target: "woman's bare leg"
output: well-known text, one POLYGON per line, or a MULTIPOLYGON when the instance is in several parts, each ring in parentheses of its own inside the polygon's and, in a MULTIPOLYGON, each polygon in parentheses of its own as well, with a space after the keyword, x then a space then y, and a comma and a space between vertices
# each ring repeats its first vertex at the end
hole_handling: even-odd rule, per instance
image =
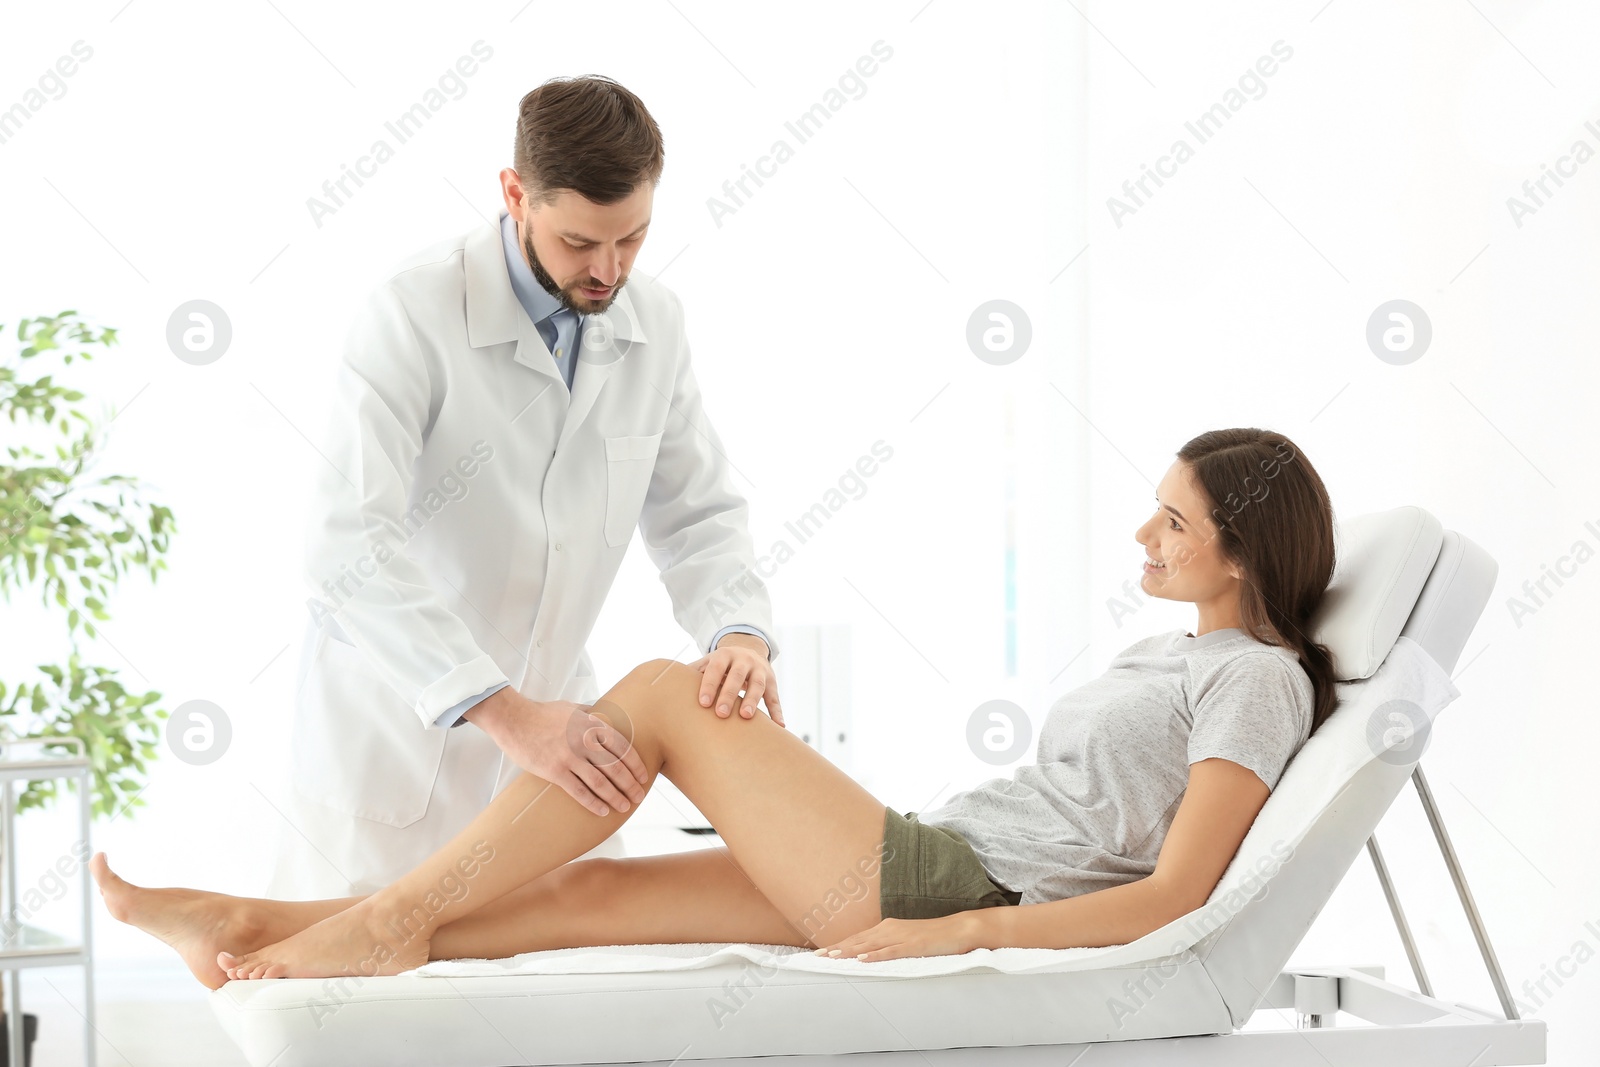
MULTIPOLYGON (((521 886, 459 920, 439 927, 430 944, 430 959, 498 958, 536 950, 614 944, 722 942, 804 945, 806 941, 753 885, 725 847, 659 856, 575 860, 521 886)), ((141 928, 176 949, 199 981, 213 990, 229 980, 215 961, 220 944, 253 950, 285 939, 366 899, 361 897, 305 901, 277 901, 178 888, 145 888, 128 883, 110 870, 102 853, 91 860, 91 869, 113 917, 141 928)))
POLYGON ((777 910, 734 861, 728 849, 722 846, 668 855, 582 860, 564 865, 461 919, 440 927, 430 944, 431 959, 496 958, 537 950, 605 945, 734 942, 805 946, 809 941, 777 910))
MULTIPOLYGON (((721 719, 697 705, 699 672, 675 661, 655 660, 634 669, 591 709, 632 739, 651 780, 660 772, 673 781, 716 827, 738 865, 804 944, 828 943, 878 923, 878 871, 882 857, 883 805, 793 734, 759 715, 747 720, 721 719)), ((532 774, 520 775, 457 837, 397 882, 290 938, 239 957, 219 953, 218 964, 232 977, 313 977, 394 973, 426 962, 434 933, 590 850, 625 822, 634 809, 596 816, 559 789, 532 774)))

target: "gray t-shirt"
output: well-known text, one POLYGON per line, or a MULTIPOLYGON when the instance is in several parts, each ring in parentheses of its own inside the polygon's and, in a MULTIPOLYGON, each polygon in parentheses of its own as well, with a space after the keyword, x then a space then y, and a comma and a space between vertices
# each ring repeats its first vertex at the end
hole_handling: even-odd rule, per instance
POLYGON ((1002 887, 1022 892, 1021 904, 1051 901, 1138 880, 1152 873, 1164 838, 1185 791, 1190 763, 1213 757, 1226 758, 1253 770, 1270 789, 1309 734, 1313 703, 1312 683, 1292 650, 1259 642, 1237 627, 1192 637, 1180 629, 1144 638, 1117 655, 1103 675, 1062 696, 1053 704, 1039 737, 1036 763, 1018 768, 1013 779, 994 778, 917 817, 921 823, 953 829, 969 842, 991 878, 1002 887))

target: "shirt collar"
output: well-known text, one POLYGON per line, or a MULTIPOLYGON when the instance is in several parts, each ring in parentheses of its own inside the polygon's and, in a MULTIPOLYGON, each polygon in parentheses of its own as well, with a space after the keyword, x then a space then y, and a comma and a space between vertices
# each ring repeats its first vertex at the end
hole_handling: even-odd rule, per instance
POLYGON ((512 289, 531 320, 536 324, 559 311, 564 310, 564 305, 538 282, 525 258, 518 241, 516 224, 507 211, 500 214, 500 228, 512 289))

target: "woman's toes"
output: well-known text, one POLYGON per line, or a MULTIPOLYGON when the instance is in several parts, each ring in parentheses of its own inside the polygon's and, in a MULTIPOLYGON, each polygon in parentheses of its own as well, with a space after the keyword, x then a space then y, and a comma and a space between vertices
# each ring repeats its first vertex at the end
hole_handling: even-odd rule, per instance
POLYGON ((261 958, 257 953, 248 953, 241 956, 235 956, 224 951, 218 953, 218 965, 232 980, 252 980, 274 977, 281 977, 287 970, 287 966, 274 961, 261 958))
POLYGON ((240 979, 249 966, 249 962, 246 957, 236 956, 226 951, 219 951, 217 955, 217 965, 232 979, 240 979))

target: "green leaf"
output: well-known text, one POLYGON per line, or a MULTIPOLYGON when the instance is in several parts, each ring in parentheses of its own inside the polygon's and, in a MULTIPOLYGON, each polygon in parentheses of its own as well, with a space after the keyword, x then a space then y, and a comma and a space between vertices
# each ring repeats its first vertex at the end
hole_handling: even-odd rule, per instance
MULTIPOLYGON (((84 476, 111 431, 77 406, 87 394, 55 379, 59 368, 119 342, 117 331, 85 322, 74 309, 26 319, 18 323, 13 360, 0 359, 0 415, 61 437, 35 449, 22 445, 6 447, 11 465, 0 464, 0 588, 9 601, 12 587, 35 589, 43 606, 62 609, 66 622, 67 666, 39 665, 41 682, 0 684, 0 712, 14 732, 49 738, 79 738, 92 763, 91 808, 103 816, 138 806, 147 761, 160 757, 161 722, 169 713, 156 705, 160 691, 131 695, 116 679, 117 670, 82 661, 80 641, 99 637, 91 619, 109 619, 109 592, 129 570, 142 569, 154 582, 175 527, 168 509, 147 499, 137 478, 126 475, 84 476), (101 487, 117 487, 114 505, 87 491, 101 487)), ((17 810, 44 807, 60 795, 55 781, 25 782, 17 810)), ((65 752, 64 743, 45 747, 65 752)))

